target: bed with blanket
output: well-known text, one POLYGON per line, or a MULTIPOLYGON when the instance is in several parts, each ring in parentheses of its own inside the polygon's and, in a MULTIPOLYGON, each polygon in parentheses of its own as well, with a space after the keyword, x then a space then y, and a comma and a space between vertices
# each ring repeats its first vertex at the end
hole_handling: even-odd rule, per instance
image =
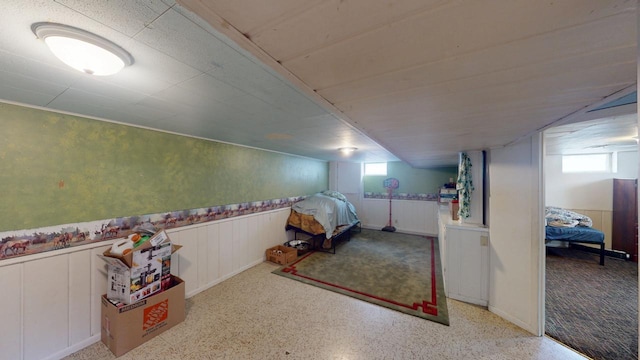
POLYGON ((605 243, 605 237, 603 232, 592 227, 592 221, 588 216, 569 210, 557 207, 549 206, 545 208, 545 218, 546 222, 545 231, 545 236, 546 242, 553 241, 563 241, 571 243, 590 244, 595 244, 600 245, 600 265, 604 265, 605 243))
POLYGON ((308 197, 301 201, 297 202, 292 205, 291 212, 287 221, 286 230, 295 230, 295 239, 297 239, 298 233, 303 233, 311 236, 311 246, 314 248, 319 248, 326 251, 331 250, 335 255, 335 249, 338 238, 344 235, 348 238, 353 227, 360 224, 355 208, 347 199, 343 194, 335 191, 324 191, 308 197), (314 246, 317 241, 319 246, 314 246))

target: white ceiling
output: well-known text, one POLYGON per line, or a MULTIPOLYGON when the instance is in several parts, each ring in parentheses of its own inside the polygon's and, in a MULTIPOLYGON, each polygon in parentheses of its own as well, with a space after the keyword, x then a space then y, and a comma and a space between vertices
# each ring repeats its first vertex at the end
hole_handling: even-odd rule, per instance
POLYGON ((546 155, 576 154, 618 152, 623 151, 638 151, 638 122, 636 114, 628 114, 626 115, 613 116, 602 119, 591 120, 554 127, 549 129, 544 132, 545 138, 546 155))
POLYGON ((581 121, 581 114, 610 98, 636 88, 636 1, 568 0, 549 2, 525 0, 494 1, 394 0, 181 0, 178 5, 172 0, 57 0, 1 0, 3 20, 0 24, 0 99, 129 124, 326 160, 343 159, 336 149, 342 146, 357 146, 353 161, 386 161, 400 159, 418 168, 455 164, 458 151, 498 148, 553 124, 581 121), (32 22, 56 22, 78 27, 112 40, 132 54, 136 63, 114 76, 97 78, 67 68, 50 54, 30 30, 32 22))

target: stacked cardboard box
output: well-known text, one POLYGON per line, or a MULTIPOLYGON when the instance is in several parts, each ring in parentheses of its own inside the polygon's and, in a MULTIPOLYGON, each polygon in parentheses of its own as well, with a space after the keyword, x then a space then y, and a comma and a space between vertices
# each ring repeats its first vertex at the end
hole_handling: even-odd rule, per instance
POLYGON ((102 313, 101 340, 117 357, 123 354, 184 320, 185 316, 185 285, 183 280, 171 274, 171 255, 182 246, 173 245, 165 231, 159 231, 132 251, 122 255, 114 254, 109 250, 98 256, 108 263, 107 294, 102 296, 102 313))
POLYGON ((161 292, 130 305, 108 299, 106 295, 102 295, 102 303, 101 340, 116 356, 120 356, 147 341, 185 320, 185 285, 183 280, 170 274, 169 281, 169 288, 165 291, 161 292))
POLYGON ((168 236, 165 231, 160 231, 133 251, 123 255, 114 255, 108 250, 99 256, 108 264, 108 273, 107 298, 127 304, 131 304, 168 288, 170 277, 171 255, 182 246, 172 245, 168 236))

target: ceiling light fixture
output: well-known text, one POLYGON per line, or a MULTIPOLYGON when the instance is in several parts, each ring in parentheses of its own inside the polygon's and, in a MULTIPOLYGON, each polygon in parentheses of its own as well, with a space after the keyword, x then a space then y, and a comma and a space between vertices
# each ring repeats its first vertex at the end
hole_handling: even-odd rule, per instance
POLYGON ((113 75, 126 66, 133 64, 133 58, 126 50, 106 39, 87 31, 66 25, 44 22, 32 24, 31 28, 35 35, 44 41, 54 55, 67 65, 79 71, 92 75, 102 76, 113 75))
POLYGON ((343 155, 349 155, 353 152, 357 150, 357 148, 355 147, 343 147, 338 149, 343 155))

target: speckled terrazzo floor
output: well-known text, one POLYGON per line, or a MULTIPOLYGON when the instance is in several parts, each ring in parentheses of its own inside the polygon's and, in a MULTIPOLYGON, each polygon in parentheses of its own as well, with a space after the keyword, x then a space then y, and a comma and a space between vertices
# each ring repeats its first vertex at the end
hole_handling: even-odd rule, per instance
MULTIPOLYGON (((347 359, 351 360, 368 359, 557 359, 568 360, 585 358, 547 337, 535 337, 482 308, 448 299, 450 326, 439 324, 285 278, 271 273, 278 265, 264 262, 187 300, 187 314, 185 322, 180 324, 124 355, 119 359, 347 359)), ((95 360, 116 358, 102 343, 98 342, 66 358, 95 360)))

